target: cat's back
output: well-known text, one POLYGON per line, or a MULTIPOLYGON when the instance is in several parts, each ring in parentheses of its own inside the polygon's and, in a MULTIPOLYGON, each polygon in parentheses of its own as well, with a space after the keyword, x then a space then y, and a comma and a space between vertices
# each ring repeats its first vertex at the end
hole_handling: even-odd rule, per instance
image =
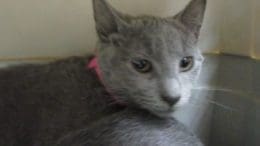
POLYGON ((162 119, 155 116, 147 112, 142 110, 130 109, 126 109, 126 110, 116 113, 95 123, 88 128, 82 129, 76 132, 71 133, 63 138, 58 142, 58 146, 203 146, 203 144, 197 139, 195 135, 190 132, 185 126, 176 120, 171 118, 167 119, 162 119))
POLYGON ((74 90, 81 91, 79 90, 86 91, 81 89, 82 83, 86 88, 84 89, 91 88, 95 82, 95 77, 86 67, 87 59, 83 57, 73 57, 61 60, 46 64, 29 64, 25 65, 13 66, 0 70, 0 92, 1 100, 5 103, 20 105, 25 104, 44 104, 44 100, 48 101, 49 97, 53 100, 59 96, 66 95, 67 97, 69 92, 74 92, 74 90))
POLYGON ((39 65, 24 65, 2 69, 0 72, 0 133, 0 145, 16 145, 23 146, 38 145, 38 146, 51 144, 55 139, 61 136, 61 133, 65 133, 73 129, 82 128, 81 126, 85 126, 90 122, 97 119, 110 112, 107 107, 107 103, 109 102, 109 98, 103 96, 108 96, 103 87, 100 83, 94 72, 86 67, 87 63, 91 57, 74 57, 47 64, 39 65))

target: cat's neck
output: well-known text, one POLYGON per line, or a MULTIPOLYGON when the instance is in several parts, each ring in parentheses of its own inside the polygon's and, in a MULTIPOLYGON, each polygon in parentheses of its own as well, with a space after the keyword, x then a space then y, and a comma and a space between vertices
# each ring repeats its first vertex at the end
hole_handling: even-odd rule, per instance
POLYGON ((119 104, 124 106, 127 104, 123 102, 117 99, 120 99, 114 95, 113 94, 111 90, 108 90, 110 89, 106 86, 105 85, 103 79, 101 70, 98 62, 98 58, 95 56, 88 62, 87 67, 89 69, 90 69, 94 70, 101 83, 102 83, 106 90, 111 96, 112 98, 113 96, 113 100, 114 100, 119 104))

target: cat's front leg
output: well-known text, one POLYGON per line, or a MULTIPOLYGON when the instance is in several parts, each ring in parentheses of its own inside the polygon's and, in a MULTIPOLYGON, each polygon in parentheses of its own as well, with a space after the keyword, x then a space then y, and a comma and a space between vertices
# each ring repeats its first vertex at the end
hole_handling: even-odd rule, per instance
POLYGON ((173 119, 161 119, 143 111, 131 110, 127 110, 115 114, 109 117, 105 118, 89 127, 69 134, 62 138, 58 142, 58 146, 202 146, 201 142, 192 134, 180 123, 173 119))

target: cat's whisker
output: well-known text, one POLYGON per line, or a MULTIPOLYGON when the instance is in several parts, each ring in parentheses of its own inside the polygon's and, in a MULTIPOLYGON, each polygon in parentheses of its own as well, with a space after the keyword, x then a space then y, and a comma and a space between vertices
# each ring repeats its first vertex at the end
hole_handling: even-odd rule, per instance
POLYGON ((236 109, 235 109, 220 103, 213 101, 209 101, 209 103, 213 104, 226 110, 233 111, 240 111, 236 109))
POLYGON ((206 103, 202 104, 204 103, 192 102, 187 103, 190 104, 194 106, 195 105, 199 107, 201 106, 199 105, 204 105, 208 103, 212 104, 223 109, 230 111, 234 111, 241 112, 239 110, 228 106, 213 100, 205 99, 203 99, 203 102, 208 102, 206 103))
POLYGON ((111 101, 113 102, 109 102, 108 105, 109 106, 113 106, 118 104, 118 101, 111 101))
POLYGON ((223 88, 215 87, 195 87, 191 89, 194 90, 199 90, 214 91, 223 91, 229 93, 231 93, 237 95, 244 96, 248 96, 252 94, 252 92, 244 92, 246 91, 241 92, 234 89, 223 88))
POLYGON ((191 88, 194 90, 201 90, 214 91, 219 91, 232 92, 236 92, 234 90, 225 88, 209 87, 198 87, 196 88, 191 88))

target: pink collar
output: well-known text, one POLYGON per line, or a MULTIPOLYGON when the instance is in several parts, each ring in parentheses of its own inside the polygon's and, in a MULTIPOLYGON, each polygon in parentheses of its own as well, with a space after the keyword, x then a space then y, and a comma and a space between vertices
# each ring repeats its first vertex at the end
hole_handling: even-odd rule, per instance
POLYGON ((90 69, 96 70, 95 71, 100 81, 103 83, 101 73, 101 71, 99 66, 97 57, 95 57, 92 59, 91 60, 88 64, 87 68, 90 69))
MULTIPOLYGON (((97 57, 95 57, 91 59, 87 66, 88 69, 93 69, 96 73, 99 79, 104 86, 105 86, 102 78, 102 74, 99 66, 97 57)), ((117 99, 119 98, 117 98, 111 94, 111 91, 106 87, 105 87, 108 93, 110 93, 115 101, 116 101, 121 105, 126 105, 121 101, 117 99)))

